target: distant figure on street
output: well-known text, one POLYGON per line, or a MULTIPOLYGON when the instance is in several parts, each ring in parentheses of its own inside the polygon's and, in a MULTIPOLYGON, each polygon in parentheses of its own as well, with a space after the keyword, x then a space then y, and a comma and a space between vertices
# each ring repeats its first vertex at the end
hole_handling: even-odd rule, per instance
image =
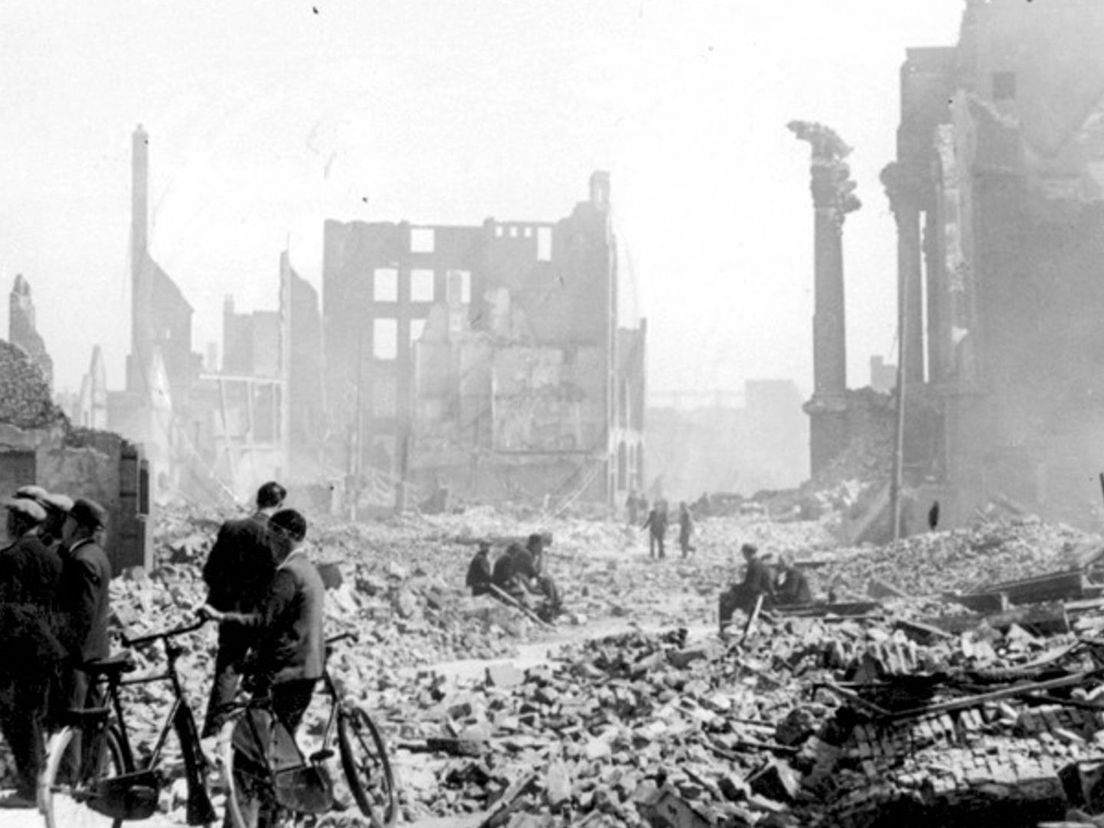
POLYGON ((940 513, 940 505, 938 500, 935 500, 932 505, 928 513, 928 525, 930 531, 935 531, 938 525, 940 513))
POLYGON ((665 552, 664 545, 668 522, 668 517, 666 509, 666 504, 662 501, 656 501, 641 529, 649 530, 649 558, 665 559, 665 552))
POLYGON ((490 545, 485 542, 480 542, 476 553, 470 562, 467 574, 466 585, 471 591, 472 596, 480 596, 490 592, 489 586, 492 582, 492 572, 489 557, 490 545))
POLYGON ((813 602, 807 576, 795 566, 792 556, 787 554, 780 557, 780 569, 774 585, 775 597, 779 604, 805 604, 813 602))
POLYGON ((681 551, 682 558, 687 558, 691 552, 695 549, 690 543, 693 527, 691 515, 686 502, 681 502, 679 516, 679 531, 678 540, 681 551))
MULTIPOLYGON (((208 587, 207 604, 221 612, 249 614, 259 612, 276 571, 277 563, 268 526, 269 518, 280 509, 287 495, 286 489, 275 481, 268 481, 259 488, 256 498, 256 512, 248 518, 230 520, 223 523, 203 568, 203 578, 208 587)), ((234 698, 243 670, 246 655, 256 636, 250 627, 229 624, 220 626, 212 687, 202 733, 203 738, 217 735, 225 714, 224 709, 234 698)))

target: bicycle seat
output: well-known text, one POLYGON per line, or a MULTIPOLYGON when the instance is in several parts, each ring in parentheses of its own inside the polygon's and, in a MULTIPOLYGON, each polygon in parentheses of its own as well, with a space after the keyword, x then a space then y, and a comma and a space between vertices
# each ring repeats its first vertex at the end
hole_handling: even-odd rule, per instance
POLYGON ((82 663, 78 668, 93 677, 102 675, 110 678, 117 677, 124 673, 131 672, 136 669, 136 665, 133 661, 130 654, 125 651, 102 659, 96 659, 82 663))

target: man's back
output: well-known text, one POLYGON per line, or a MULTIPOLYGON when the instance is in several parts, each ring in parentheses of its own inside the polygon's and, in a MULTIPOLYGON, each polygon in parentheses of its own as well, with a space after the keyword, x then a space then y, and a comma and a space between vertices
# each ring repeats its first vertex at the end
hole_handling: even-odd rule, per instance
POLYGON ((9 547, 0 552, 0 600, 17 604, 30 604, 47 609, 52 608, 56 600, 62 564, 56 551, 45 546, 38 536, 29 535, 21 538, 9 547))
POLYGON ((208 603, 222 611, 251 612, 258 608, 266 593, 275 569, 275 565, 267 523, 267 516, 262 512, 246 518, 229 520, 222 525, 203 569, 203 577, 209 589, 208 603))
POLYGON ((268 614, 257 646, 259 667, 277 682, 301 679, 315 679, 322 675, 324 656, 323 618, 325 588, 316 567, 301 552, 292 554, 276 571, 264 610, 268 614))
POLYGON ((110 564, 103 549, 92 540, 78 543, 64 555, 58 587, 57 607, 62 615, 61 628, 62 642, 70 654, 84 661, 107 657, 110 653, 108 634, 108 619, 110 612, 110 598, 109 587, 112 574, 110 564))

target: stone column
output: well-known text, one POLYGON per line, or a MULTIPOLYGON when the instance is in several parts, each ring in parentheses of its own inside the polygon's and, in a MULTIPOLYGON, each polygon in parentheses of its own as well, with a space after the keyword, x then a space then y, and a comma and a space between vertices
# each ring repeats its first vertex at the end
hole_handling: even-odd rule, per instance
POLYGON ((854 193, 855 183, 850 180, 850 169, 844 160, 851 150, 834 131, 822 125, 805 122, 791 122, 788 127, 798 139, 808 142, 811 148, 811 190, 814 206, 814 268, 815 304, 813 326, 814 360, 814 395, 804 408, 810 417, 811 471, 815 475, 845 448, 847 441, 846 416, 846 336, 842 228, 846 214, 862 206, 854 193))
POLYGON ((920 224, 922 198, 918 175, 895 162, 883 169, 881 176, 897 224, 898 240, 898 302, 902 309, 903 330, 898 334, 905 339, 904 381, 910 385, 924 382, 923 289, 921 281, 923 277, 921 236, 920 224))

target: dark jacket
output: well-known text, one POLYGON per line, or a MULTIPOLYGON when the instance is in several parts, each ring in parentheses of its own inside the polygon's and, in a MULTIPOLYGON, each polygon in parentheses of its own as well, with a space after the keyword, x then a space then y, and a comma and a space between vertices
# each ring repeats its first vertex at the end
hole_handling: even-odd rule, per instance
POLYGON ((109 586, 112 575, 110 564, 102 548, 89 538, 77 543, 70 549, 61 551, 62 566, 58 587, 57 605, 59 620, 59 639, 71 658, 82 662, 109 656, 108 620, 110 613, 110 599, 109 586))
POLYGON ((495 561, 492 578, 494 584, 501 589, 510 590, 516 587, 519 580, 526 580, 538 576, 537 566, 531 551, 515 545, 510 547, 495 561))
POLYGON ((773 596, 773 585, 769 571, 765 564, 758 560, 752 560, 748 563, 743 584, 746 590, 753 596, 764 595, 773 596))
POLYGON ((779 582, 775 586, 775 596, 777 601, 782 604, 802 604, 811 603, 812 598, 808 580, 804 573, 794 566, 781 574, 779 582))
POLYGON ((679 537, 680 541, 686 541, 691 537, 693 525, 689 512, 680 512, 679 519, 679 537))
POLYGON ((57 637, 56 599, 61 570, 61 560, 56 551, 47 548, 35 534, 27 534, 0 552, 0 651, 5 655, 0 661, 0 676, 21 676, 26 678, 51 672, 65 652, 57 637))
POLYGON ((650 529, 651 535, 655 537, 662 537, 666 534, 668 523, 668 516, 666 512, 654 509, 650 512, 644 524, 641 529, 650 529))
POLYGON ((473 595, 480 595, 488 592, 487 585, 492 582, 492 572, 487 553, 477 553, 470 562, 465 584, 471 590, 473 595))
POLYGON ((226 614, 226 621, 256 628, 255 659, 255 672, 275 683, 301 679, 316 679, 322 676, 325 648, 323 630, 324 606, 324 585, 316 568, 301 550, 293 552, 277 569, 258 612, 249 614, 230 612, 226 614))
POLYGON ((203 578, 209 589, 207 603, 221 611, 251 613, 257 611, 266 595, 276 568, 267 514, 258 513, 250 517, 226 521, 220 528, 216 541, 204 565, 203 578))

